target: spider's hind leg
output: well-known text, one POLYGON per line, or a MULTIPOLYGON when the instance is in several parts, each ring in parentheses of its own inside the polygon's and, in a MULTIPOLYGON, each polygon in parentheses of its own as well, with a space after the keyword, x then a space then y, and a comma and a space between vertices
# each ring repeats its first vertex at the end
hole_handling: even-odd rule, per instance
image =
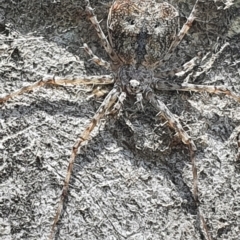
MULTIPOLYGON (((200 66, 201 70, 191 73, 185 78, 183 83, 172 83, 168 81, 161 80, 161 78, 157 79, 157 77, 155 80, 152 84, 152 88, 157 89, 155 90, 174 91, 205 92, 217 94, 224 94, 231 97, 237 101, 240 102, 240 95, 237 94, 232 91, 232 89, 225 86, 204 85, 200 85, 188 83, 189 78, 194 81, 197 78, 204 73, 210 70, 216 60, 227 46, 229 46, 229 43, 225 43, 217 53, 213 54, 212 55, 204 64, 200 66)), ((176 76, 180 77, 186 75, 187 72, 193 68, 189 66, 188 68, 182 67, 182 71, 175 73, 176 76)), ((188 66, 188 65, 192 60, 185 64, 184 65, 188 66)), ((165 77, 165 75, 162 76, 165 77)))
POLYGON ((196 17, 197 8, 198 0, 196 0, 196 1, 192 10, 187 20, 179 32, 175 37, 175 38, 170 47, 168 50, 168 51, 164 58, 165 61, 169 59, 171 55, 178 45, 182 40, 187 33, 191 27, 196 17))
POLYGON ((195 67, 199 65, 200 61, 200 54, 197 56, 196 56, 189 61, 184 64, 183 66, 173 69, 168 70, 158 73, 155 74, 155 77, 160 78, 171 78, 175 76, 181 77, 185 75, 195 68, 195 67))
POLYGON ((93 9, 88 0, 88 5, 86 7, 86 12, 88 13, 89 19, 92 23, 97 32, 98 35, 100 39, 101 40, 105 50, 114 63, 115 64, 119 64, 120 62, 120 61, 117 55, 114 51, 102 29, 96 16, 94 13, 93 9))
POLYGON ((90 60, 94 62, 96 64, 100 66, 102 66, 106 68, 106 69, 110 69, 111 67, 110 63, 95 55, 86 43, 84 43, 83 47, 84 49, 88 54, 91 58, 90 60))

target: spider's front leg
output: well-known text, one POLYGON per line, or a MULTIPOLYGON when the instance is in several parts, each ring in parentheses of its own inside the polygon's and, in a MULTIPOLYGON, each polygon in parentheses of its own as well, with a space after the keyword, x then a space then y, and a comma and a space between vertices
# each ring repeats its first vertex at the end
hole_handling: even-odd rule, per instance
POLYGON ((116 88, 113 88, 109 93, 103 102, 98 109, 96 113, 93 117, 80 136, 78 140, 77 140, 72 148, 72 150, 67 170, 67 174, 66 174, 62 191, 56 214, 55 213, 54 221, 51 228, 51 232, 49 238, 50 240, 54 239, 56 225, 59 220, 62 211, 65 198, 66 198, 69 186, 69 182, 71 177, 74 162, 76 158, 78 151, 78 150, 83 144, 89 140, 91 132, 92 132, 95 127, 103 117, 109 113, 115 112, 120 110, 122 102, 124 101, 125 97, 124 98, 125 95, 121 93, 120 89, 116 88))
POLYGON ((197 201, 198 203, 198 193, 197 176, 197 172, 195 156, 196 147, 193 141, 189 135, 184 130, 181 124, 177 118, 173 115, 164 103, 160 101, 158 97, 150 90, 144 94, 144 98, 152 104, 159 113, 161 115, 167 120, 171 128, 173 128, 181 139, 184 144, 188 145, 190 152, 190 156, 192 164, 193 182, 193 195, 196 203, 197 201))

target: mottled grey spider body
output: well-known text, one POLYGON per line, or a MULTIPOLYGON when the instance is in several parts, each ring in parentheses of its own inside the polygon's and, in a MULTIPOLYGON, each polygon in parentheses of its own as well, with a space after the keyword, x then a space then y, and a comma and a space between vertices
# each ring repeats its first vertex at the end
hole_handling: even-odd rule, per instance
MULTIPOLYGON (((200 92, 204 91, 212 93, 223 93, 230 96, 239 101, 240 97, 236 95, 224 86, 218 86, 196 85, 185 82, 181 84, 173 84, 160 78, 165 78, 172 74, 176 77, 181 76, 185 76, 197 64, 201 64, 201 59, 197 56, 185 64, 181 68, 161 73, 160 77, 154 76, 154 70, 163 62, 168 60, 175 49, 189 29, 195 18, 196 10, 197 0, 189 17, 179 32, 177 34, 178 24, 178 12, 175 7, 165 2, 156 4, 155 0, 115 0, 110 9, 108 19, 108 40, 103 32, 90 4, 86 7, 86 11, 99 36, 106 51, 111 59, 111 64, 99 58, 84 43, 84 48, 88 54, 92 57, 92 61, 108 69, 112 70, 112 75, 96 76, 78 76, 73 78, 51 77, 47 76, 38 82, 23 88, 0 99, 0 103, 3 103, 17 95, 27 92, 35 88, 49 84, 55 85, 70 84, 74 85, 81 84, 97 84, 101 85, 105 84, 114 84, 113 88, 108 94, 95 114, 73 147, 58 207, 51 230, 50 239, 54 238, 56 226, 61 214, 64 201, 67 195, 71 175, 75 159, 81 146, 85 142, 89 140, 91 132, 101 119, 110 113, 113 114, 118 113, 129 94, 136 98, 136 102, 142 106, 144 100, 154 106, 158 114, 165 118, 170 127, 174 129, 184 144, 188 145, 190 152, 190 157, 192 162, 193 180, 193 196, 196 202, 198 198, 197 179, 197 170, 195 164, 195 153, 196 147, 193 141, 190 137, 184 130, 178 119, 173 115, 155 93, 155 90, 176 91, 193 91, 200 92)), ((202 71, 194 73, 193 78, 197 77, 209 69, 210 69, 215 60, 228 44, 226 42, 217 53, 212 55, 208 62, 202 66, 202 71)), ((205 229, 205 221, 200 214, 205 229)))
POLYGON ((148 69, 156 67, 167 53, 177 33, 178 21, 178 11, 171 5, 165 2, 163 3, 157 3, 154 1, 115 1, 110 10, 108 20, 109 40, 113 49, 121 61, 121 63, 139 66, 140 65, 146 66, 148 69))

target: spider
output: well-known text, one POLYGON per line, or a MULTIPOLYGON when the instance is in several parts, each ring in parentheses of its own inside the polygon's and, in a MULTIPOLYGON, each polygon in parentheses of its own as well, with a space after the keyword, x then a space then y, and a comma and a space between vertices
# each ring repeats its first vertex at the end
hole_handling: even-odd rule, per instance
MULTIPOLYGON (((184 37, 195 19, 197 8, 198 0, 196 1, 191 13, 186 22, 177 34, 179 14, 175 7, 166 2, 156 4, 155 0, 147 0, 143 1, 135 0, 117 0, 113 2, 109 12, 107 24, 108 30, 108 39, 104 34, 89 2, 86 8, 89 18, 97 32, 100 39, 111 60, 110 63, 96 56, 85 43, 83 47, 95 63, 112 71, 112 75, 96 76, 81 76, 77 78, 47 77, 32 85, 23 88, 0 99, 1 104, 16 96, 45 85, 59 85, 70 84, 75 85, 79 84, 86 85, 103 85, 114 84, 113 88, 108 94, 95 114, 73 147, 65 180, 56 215, 52 227, 49 239, 53 239, 55 234, 55 230, 60 217, 65 199, 67 195, 71 175, 75 159, 81 146, 89 140, 92 131, 102 118, 112 115, 117 115, 120 111, 124 103, 128 98, 133 97, 136 99, 136 105, 141 109, 146 101, 153 105, 159 116, 163 117, 168 122, 169 126, 175 130, 182 142, 188 146, 192 163, 193 179, 193 195, 197 204, 198 199, 197 176, 197 170, 195 162, 195 155, 196 147, 192 139, 183 128, 179 120, 171 113, 163 102, 159 98, 155 92, 156 90, 173 91, 185 91, 208 92, 217 94, 222 93, 231 96, 239 102, 240 98, 224 86, 193 85, 185 81, 181 84, 174 84, 162 79, 173 76, 180 77, 184 77, 197 65, 201 62, 201 55, 197 56, 185 64, 180 68, 169 71, 162 72, 160 76, 154 74, 155 70, 170 58, 173 52, 184 37)), ((211 67, 214 61, 228 45, 226 42, 217 53, 213 54, 207 63, 201 67, 203 70, 195 73, 191 77, 196 78, 211 67)))

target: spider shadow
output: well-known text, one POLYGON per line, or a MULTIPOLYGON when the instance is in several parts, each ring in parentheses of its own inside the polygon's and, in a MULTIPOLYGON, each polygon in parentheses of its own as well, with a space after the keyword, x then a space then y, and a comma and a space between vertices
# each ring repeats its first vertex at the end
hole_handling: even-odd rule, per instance
MULTIPOLYGON (((69 53, 77 57, 79 56, 87 61, 89 58, 82 47, 84 43, 92 42, 97 45, 99 54, 102 56, 108 56, 100 46, 96 32, 93 28, 90 21, 88 19, 85 9, 87 1, 74 2, 67 0, 62 1, 42 1, 40 4, 39 1, 21 1, 17 3, 11 2, 6 6, 6 10, 4 13, 4 21, 0 23, 1 33, 7 37, 11 37, 9 41, 10 43, 18 40, 18 38, 22 39, 27 42, 34 41, 36 40, 36 46, 42 38, 49 43, 45 43, 45 49, 49 49, 50 55, 52 50, 50 47, 51 43, 55 44, 66 53, 69 53), (20 13, 22 13, 21 17, 19 18, 20 13), (89 31, 90 28, 93 31, 89 31)), ((104 5, 97 3, 96 12, 99 16, 99 18, 105 21, 107 16, 108 8, 104 5)), ((19 44, 13 44, 13 52, 20 50, 19 60, 13 53, 15 61, 21 61, 21 52, 23 56, 25 53, 24 48, 26 48, 27 44, 22 48, 22 43, 20 40, 19 44)), ((90 63, 85 63, 87 66, 88 75, 96 74, 96 68, 98 72, 107 72, 97 66, 93 67, 88 65, 90 63)), ((57 75, 65 75, 60 71, 56 71, 56 67, 48 66, 50 72, 57 75)), ((26 61, 25 57, 22 58, 26 61)))

